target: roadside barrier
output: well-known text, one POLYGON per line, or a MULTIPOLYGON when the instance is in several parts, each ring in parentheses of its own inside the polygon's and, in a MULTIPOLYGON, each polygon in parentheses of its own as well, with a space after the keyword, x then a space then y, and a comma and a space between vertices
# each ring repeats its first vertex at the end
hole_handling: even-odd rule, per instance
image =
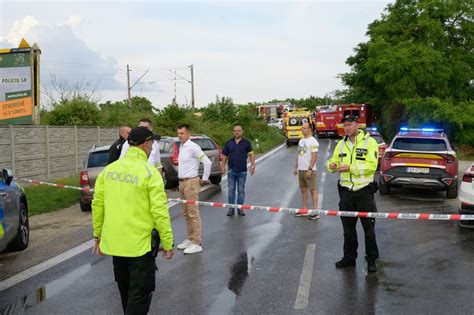
MULTIPOLYGON (((436 220, 447 221, 474 220, 474 215, 448 214, 417 213, 385 212, 356 212, 333 210, 300 209, 296 208, 274 207, 251 205, 241 205, 216 202, 209 202, 193 200, 187 200, 176 198, 168 198, 168 202, 175 202, 183 204, 189 204, 219 208, 236 208, 244 210, 257 210, 271 212, 285 212, 294 214, 313 215, 317 214, 319 215, 345 217, 375 218, 384 219, 420 220, 436 220)), ((28 179, 20 178, 15 179, 23 181, 36 185, 46 185, 59 188, 72 189, 80 191, 92 192, 94 190, 86 187, 84 188, 60 184, 51 183, 28 179)))

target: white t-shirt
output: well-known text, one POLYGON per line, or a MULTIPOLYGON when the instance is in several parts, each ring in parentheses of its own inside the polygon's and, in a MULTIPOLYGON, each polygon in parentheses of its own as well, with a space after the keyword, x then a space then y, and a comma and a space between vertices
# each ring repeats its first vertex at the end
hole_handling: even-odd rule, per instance
MULTIPOLYGON (((311 153, 318 152, 319 144, 317 140, 312 136, 308 138, 303 138, 299 140, 298 147, 298 170, 308 170, 310 165, 311 159, 311 153)), ((315 161, 313 168, 313 170, 317 170, 315 161)))

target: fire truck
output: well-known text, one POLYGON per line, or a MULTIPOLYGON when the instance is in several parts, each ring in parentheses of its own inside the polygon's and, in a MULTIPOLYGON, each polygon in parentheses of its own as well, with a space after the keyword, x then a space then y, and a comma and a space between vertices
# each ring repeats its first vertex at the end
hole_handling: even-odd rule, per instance
POLYGON ((327 136, 331 136, 338 135, 338 130, 337 126, 341 119, 337 111, 337 105, 321 105, 316 107, 316 114, 315 112, 316 120, 316 131, 317 135, 321 138, 327 136))
POLYGON ((372 125, 373 121, 372 107, 367 104, 342 104, 340 105, 325 105, 317 106, 316 115, 316 130, 319 136, 339 135, 340 137, 344 136, 343 124, 340 122, 343 117, 349 115, 355 116, 359 118, 359 127, 362 129, 372 125))

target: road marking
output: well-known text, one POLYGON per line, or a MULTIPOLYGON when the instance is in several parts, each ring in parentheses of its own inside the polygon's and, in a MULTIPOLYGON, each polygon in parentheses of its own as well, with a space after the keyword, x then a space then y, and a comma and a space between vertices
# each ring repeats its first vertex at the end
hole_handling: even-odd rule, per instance
POLYGON ((316 245, 314 244, 308 244, 307 248, 300 280, 300 282, 294 307, 296 309, 304 309, 308 306, 309 296, 311 286, 312 276, 314 264, 314 260, 316 245))
POLYGON ((15 275, 0 282, 0 291, 3 291, 19 283, 40 273, 83 252, 87 250, 91 250, 93 243, 93 239, 86 242, 57 256, 50 259, 28 269, 15 275))
MULTIPOLYGON (((82 244, 46 261, 17 274, 0 282, 0 291, 3 291, 42 272, 59 264, 73 257, 82 253, 87 250, 92 248, 93 243, 93 239, 92 239, 82 244)), ((284 143, 269 152, 258 158, 254 163, 259 163, 267 158, 277 151, 284 147, 284 143)), ((172 202, 168 202, 168 208, 178 205, 178 202, 174 201, 172 202)), ((227 176, 224 176, 222 180, 227 179, 227 176)), ((209 186, 203 190, 211 188, 211 186, 209 186)))

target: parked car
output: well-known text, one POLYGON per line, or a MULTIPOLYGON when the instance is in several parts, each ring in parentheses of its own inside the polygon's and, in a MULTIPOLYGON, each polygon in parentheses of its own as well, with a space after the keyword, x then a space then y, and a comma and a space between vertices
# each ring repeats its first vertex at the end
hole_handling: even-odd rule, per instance
MULTIPOLYGON (((80 187, 83 188, 94 189, 96 179, 99 174, 107 165, 108 161, 108 156, 111 145, 106 146, 96 147, 94 146, 88 153, 83 163, 83 168, 80 174, 80 187)), ((80 205, 81 211, 91 211, 91 204, 93 197, 93 192, 81 190, 80 195, 80 205)))
POLYGON ((446 191, 447 198, 457 198, 458 192, 458 161, 455 153, 446 135, 442 130, 430 128, 415 129, 401 128, 400 132, 395 136, 390 145, 385 152, 381 164, 379 181, 380 191, 381 194, 389 194, 391 187, 411 187, 428 188, 446 191))
POLYGON ((283 120, 283 118, 277 118, 271 117, 268 123, 269 127, 270 126, 276 127, 281 130, 283 130, 284 125, 283 120))
MULTIPOLYGON (((161 160, 163 167, 163 177, 166 188, 172 188, 177 187, 179 183, 178 176, 178 163, 179 149, 181 144, 177 137, 162 137, 160 141, 160 146, 161 160)), ((222 158, 222 151, 213 139, 205 135, 191 135, 191 141, 192 141, 200 146, 202 150, 209 158, 212 164, 210 178, 211 183, 215 184, 219 184, 222 178, 220 162, 222 158)), ((203 165, 200 163, 199 174, 202 178, 203 170, 203 165)))
POLYGON ((29 229, 28 208, 27 199, 24 191, 13 179, 13 175, 11 171, 7 169, 3 169, 0 175, 0 222, 3 233, 0 233, 0 253, 6 250, 11 251, 20 251, 26 249, 29 243, 29 229))
POLYGON ((388 146, 385 142, 385 141, 381 135, 378 131, 376 127, 368 127, 370 128, 366 128, 366 130, 369 134, 372 137, 377 141, 378 145, 379 151, 378 168, 380 168, 381 162, 381 158, 382 158, 384 154, 386 149, 388 146))
MULTIPOLYGON (((460 201, 459 214, 474 215, 474 163, 472 163, 464 173, 462 179, 460 187, 459 200, 460 201)), ((474 227, 474 221, 468 220, 461 220, 460 223, 461 226, 470 227, 474 227)))

